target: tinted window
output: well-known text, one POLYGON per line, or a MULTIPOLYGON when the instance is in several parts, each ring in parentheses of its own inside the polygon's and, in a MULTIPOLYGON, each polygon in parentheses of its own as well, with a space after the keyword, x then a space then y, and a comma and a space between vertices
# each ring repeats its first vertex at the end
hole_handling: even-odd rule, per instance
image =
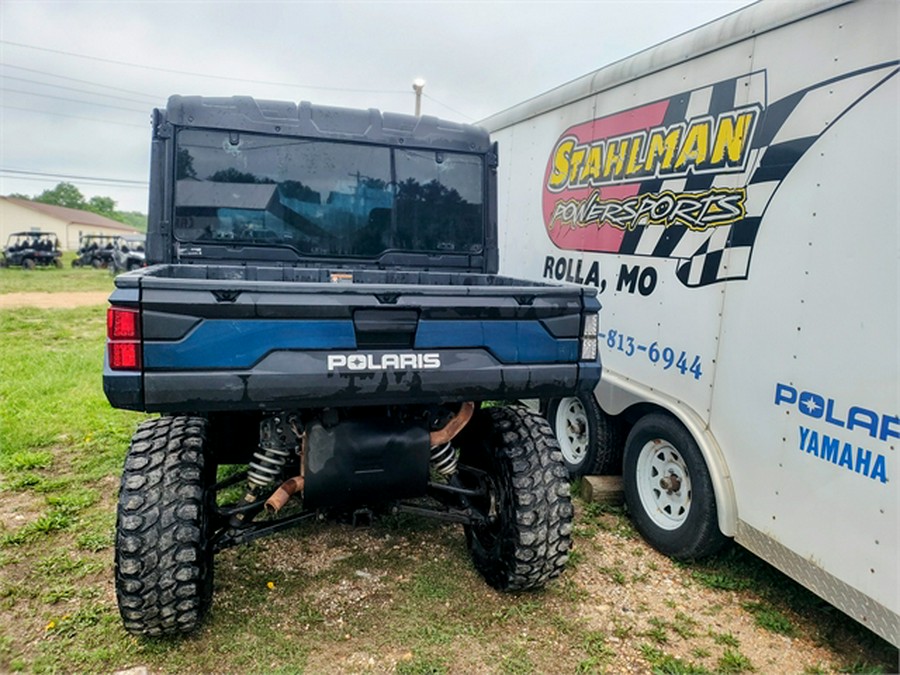
POLYGON ((185 130, 179 133, 176 159, 175 232, 178 240, 289 246, 309 255, 376 257, 388 250, 479 253, 483 244, 482 158, 452 153, 398 150, 370 145, 279 138, 224 132, 185 130))

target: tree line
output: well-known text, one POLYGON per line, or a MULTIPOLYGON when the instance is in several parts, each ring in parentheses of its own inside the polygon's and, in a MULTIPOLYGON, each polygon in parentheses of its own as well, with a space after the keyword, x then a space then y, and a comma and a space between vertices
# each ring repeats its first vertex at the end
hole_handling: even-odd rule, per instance
POLYGON ((146 231, 147 225, 147 215, 136 211, 119 211, 115 200, 107 196, 93 196, 87 199, 75 185, 67 182, 60 182, 54 188, 44 190, 40 195, 32 196, 15 193, 7 196, 11 198, 17 198, 52 205, 92 212, 134 227, 142 231, 146 231))

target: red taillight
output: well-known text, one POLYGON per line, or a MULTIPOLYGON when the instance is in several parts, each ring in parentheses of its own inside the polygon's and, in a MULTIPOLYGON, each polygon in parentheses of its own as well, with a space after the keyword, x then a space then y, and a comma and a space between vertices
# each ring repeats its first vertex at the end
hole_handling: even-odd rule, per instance
POLYGON ((136 342, 111 342, 108 344, 109 356, 109 364, 111 369, 116 370, 140 370, 141 366, 141 361, 140 344, 136 342))
POLYGON ((112 307, 108 309, 107 318, 107 335, 110 340, 136 340, 140 339, 140 316, 137 310, 112 307))
POLYGON ((137 310, 114 307, 110 307, 107 314, 107 336, 109 367, 114 370, 140 370, 142 365, 140 339, 140 316, 137 310))

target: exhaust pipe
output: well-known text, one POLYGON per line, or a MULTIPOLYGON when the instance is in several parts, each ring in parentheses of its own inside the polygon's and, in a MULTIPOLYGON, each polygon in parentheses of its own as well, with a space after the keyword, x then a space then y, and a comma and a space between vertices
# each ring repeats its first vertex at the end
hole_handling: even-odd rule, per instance
POLYGON ((470 401, 462 404, 459 411, 455 417, 448 422, 442 429, 430 433, 430 443, 432 447, 444 445, 453 439, 466 425, 470 420, 474 412, 474 403, 470 401))
POLYGON ((305 483, 303 475, 287 479, 265 502, 265 508, 268 513, 273 514, 277 513, 287 502, 292 496, 298 492, 302 492, 305 483))

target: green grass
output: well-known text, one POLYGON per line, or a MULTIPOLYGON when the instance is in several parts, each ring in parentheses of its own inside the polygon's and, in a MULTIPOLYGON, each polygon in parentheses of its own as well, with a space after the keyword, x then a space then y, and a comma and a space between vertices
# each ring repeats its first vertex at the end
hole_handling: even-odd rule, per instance
POLYGON ((7 455, 0 457, 0 470, 7 473, 22 472, 37 469, 46 469, 51 466, 53 458, 53 453, 46 451, 33 451, 24 450, 16 452, 11 452, 7 455))
MULTIPOLYGON (((3 600, 0 622, 8 632, 28 630, 37 647, 24 653, 21 638, 7 640, 6 656, 0 657, 0 670, 81 670, 100 667, 99 653, 109 653, 110 631, 118 630, 118 620, 97 577, 110 578, 111 506, 125 448, 140 415, 111 409, 100 387, 106 314, 103 306, 68 310, 36 310, 12 309, 0 312, 0 502, 18 505, 21 522, 9 517, 0 526, 0 552, 5 560, 0 592, 3 600), (93 641, 98 660, 84 656, 81 647, 93 641)), ((36 270, 0 269, 1 290, 52 290, 58 282, 73 290, 62 278, 81 273, 95 280, 77 289, 88 290, 112 287, 110 275, 92 270, 36 270)), ((124 655, 127 647, 122 643, 117 649, 124 655)))
POLYGON ((119 470, 123 449, 131 435, 137 415, 111 409, 99 385, 102 372, 105 326, 105 310, 102 306, 67 310, 12 310, 1 312, 2 332, 0 336, 0 424, 0 469, 8 479, 32 470, 39 483, 51 477, 46 468, 55 463, 78 463, 80 478, 95 479, 119 470))
POLYGON ((460 589, 458 580, 447 574, 446 566, 439 561, 433 561, 424 564, 415 572, 411 586, 411 592, 414 598, 423 601, 445 601, 459 593, 460 589))
POLYGON ((627 584, 627 577, 624 570, 617 565, 613 566, 600 568, 600 571, 604 572, 609 578, 613 582, 618 585, 622 585, 623 586, 627 584))
POLYGON ((719 659, 717 665, 717 672, 724 673, 737 673, 752 672, 756 669, 748 658, 742 654, 732 650, 726 649, 724 653, 719 659))
POLYGON ((404 660, 397 664, 395 671, 396 675, 440 675, 448 672, 448 666, 445 659, 436 656, 410 655, 409 660, 404 660))
POLYGON ((608 506, 593 502, 584 504, 581 527, 603 531, 610 532, 623 539, 634 540, 640 537, 625 514, 623 507, 608 506))
POLYGON ((0 294, 26 292, 112 291, 114 287, 113 275, 107 270, 88 268, 71 268, 71 261, 74 257, 74 253, 68 252, 63 255, 63 268, 42 267, 29 271, 20 267, 0 268, 0 294))
POLYGON ((682 639, 689 639, 696 636, 696 631, 697 621, 683 612, 677 611, 674 619, 670 625, 671 629, 682 639))
POLYGON ((582 648, 586 654, 586 658, 579 663, 576 669, 577 673, 588 673, 600 671, 604 665, 606 663, 615 656, 616 651, 608 645, 606 635, 599 631, 588 631, 584 636, 582 642, 582 648))
POLYGON ((739 647, 739 640, 732 633, 717 633, 713 631, 710 631, 710 636, 715 644, 722 645, 735 648, 739 647))
POLYGON ((519 643, 514 643, 509 645, 505 645, 499 663, 498 672, 510 675, 523 675, 536 672, 535 664, 530 656, 530 651, 528 645, 519 643))
POLYGON ((648 644, 641 644, 640 649, 641 653, 645 660, 651 668, 652 672, 667 675, 708 675, 712 672, 702 666, 692 662, 687 662, 648 644))
POLYGON ((768 603, 762 602, 745 602, 742 606, 746 610, 752 614, 757 625, 772 632, 784 635, 791 636, 796 635, 796 630, 790 619, 777 609, 768 603))

